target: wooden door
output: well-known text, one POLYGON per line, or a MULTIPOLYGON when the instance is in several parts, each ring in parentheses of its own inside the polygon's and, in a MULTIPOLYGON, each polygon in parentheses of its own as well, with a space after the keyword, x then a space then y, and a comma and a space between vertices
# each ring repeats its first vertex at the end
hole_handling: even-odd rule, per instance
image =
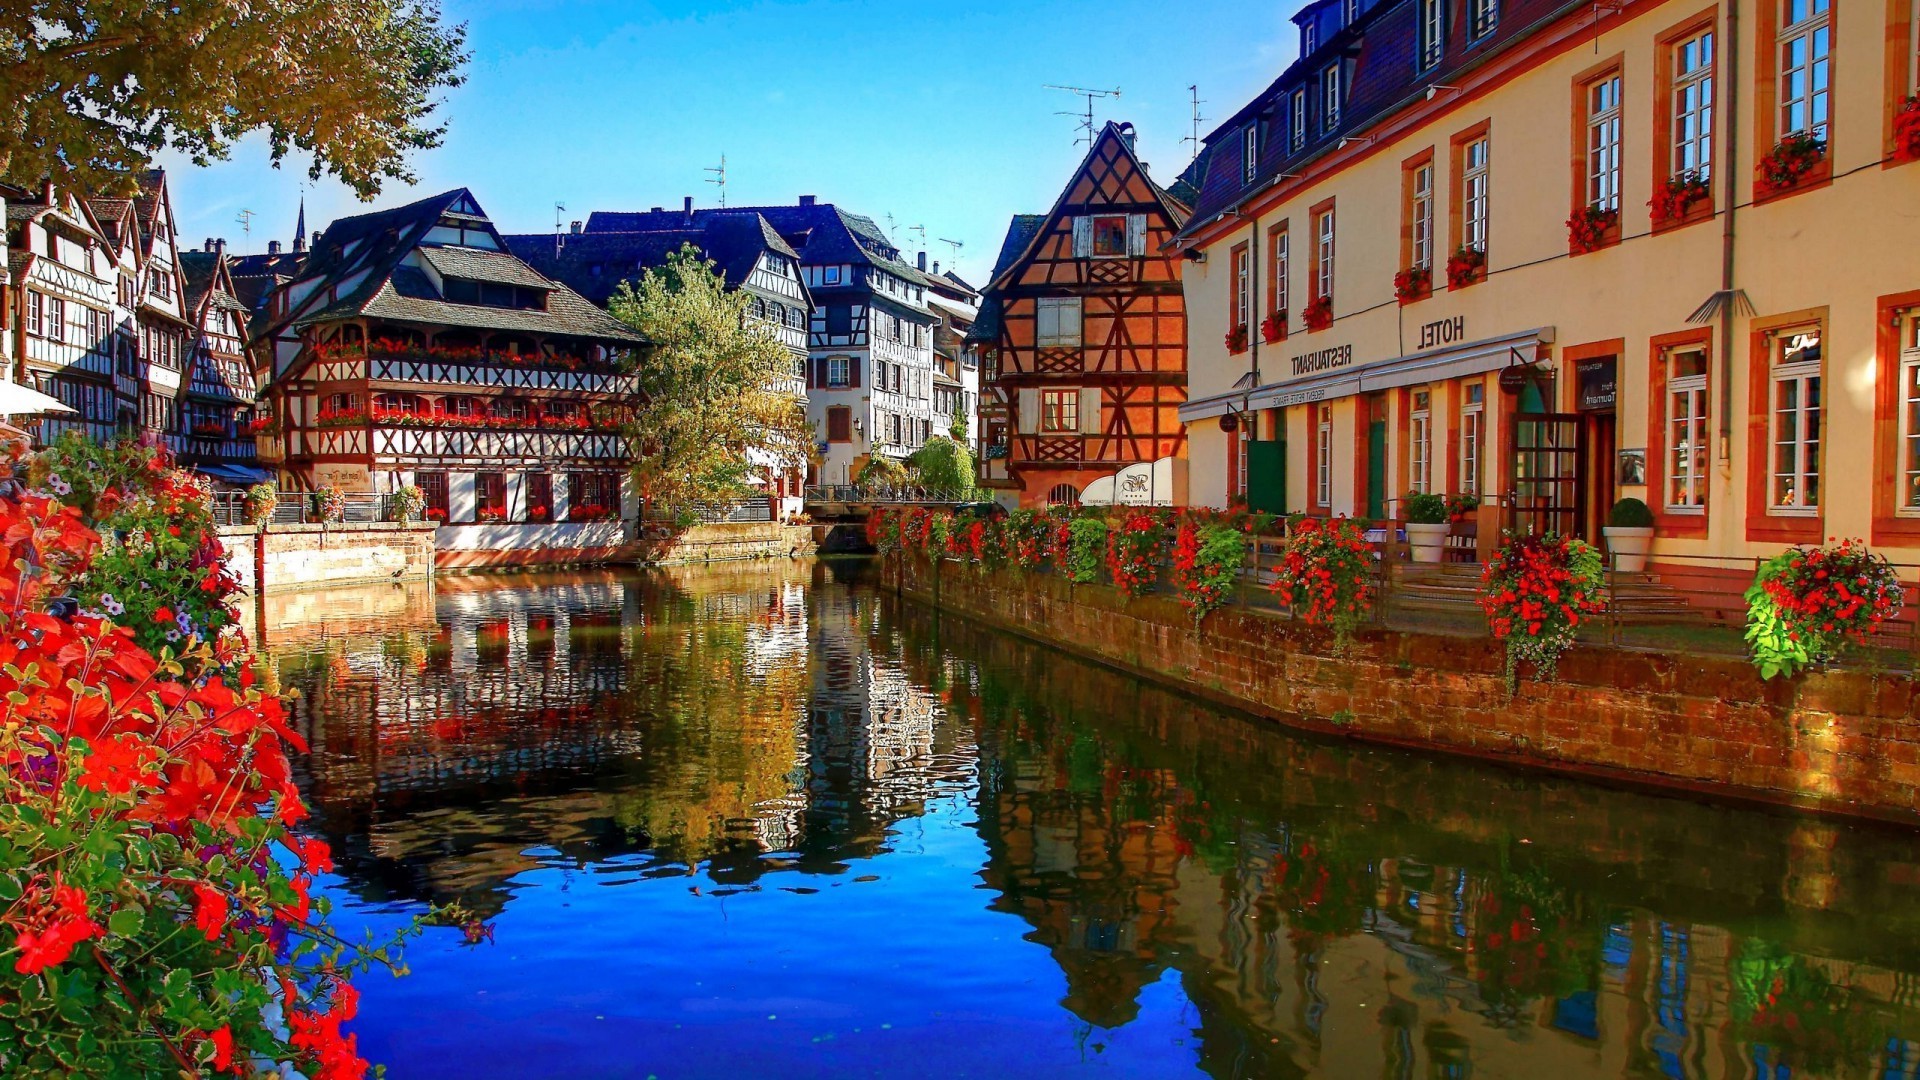
POLYGON ((1512 526, 1516 531, 1544 534, 1577 535, 1584 520, 1585 492, 1584 475, 1584 418, 1579 414, 1520 413, 1512 417, 1510 484, 1512 503, 1512 526))

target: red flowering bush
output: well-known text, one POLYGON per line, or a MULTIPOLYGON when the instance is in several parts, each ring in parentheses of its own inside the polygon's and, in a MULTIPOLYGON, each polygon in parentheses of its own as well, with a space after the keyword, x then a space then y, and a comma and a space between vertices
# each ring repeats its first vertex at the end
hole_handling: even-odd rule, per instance
POLYGON ((1893 118, 1894 147, 1896 156, 1905 159, 1920 158, 1920 93, 1906 99, 1893 118))
POLYGON ((1573 214, 1567 221, 1570 252, 1576 255, 1597 251, 1608 243, 1619 223, 1619 211, 1615 209, 1606 209, 1595 206, 1587 206, 1573 214))
POLYGON ((1333 304, 1331 296, 1319 296, 1310 301, 1302 311, 1302 323, 1309 332, 1316 332, 1330 327, 1333 320, 1333 304))
POLYGON ((1805 667, 1835 660, 1849 642, 1864 644, 1869 636, 1901 611, 1905 594, 1896 572, 1883 557, 1871 554, 1858 540, 1847 540, 1828 548, 1791 548, 1762 565, 1745 596, 1748 606, 1747 638, 1752 658, 1765 680, 1782 674, 1789 677, 1805 667))
MULTIPOLYGON (((574 522, 593 522, 610 520, 616 516, 617 508, 594 503, 584 503, 568 507, 568 520, 574 522)), ((430 511, 430 518, 434 512, 430 511)), ((444 519, 444 512, 440 515, 444 519)))
POLYGON ((1510 693, 1516 686, 1521 662, 1532 663, 1537 677, 1551 680, 1561 656, 1570 645, 1583 618, 1605 611, 1601 554, 1584 541, 1554 535, 1510 534, 1483 571, 1479 602, 1488 617, 1493 638, 1506 644, 1506 677, 1510 693))
POLYGON ((1275 344, 1285 341, 1288 335, 1288 316, 1286 310, 1277 310, 1266 317, 1261 324, 1261 333, 1264 344, 1275 344))
POLYGON ((1052 555, 1054 526, 1050 519, 1041 510, 1022 509, 1013 511, 1003 527, 1006 555, 1021 572, 1036 572, 1044 568, 1052 555))
POLYGON ((1246 351, 1249 346, 1249 333, 1247 325, 1243 322, 1234 326, 1226 332, 1224 342, 1229 353, 1236 354, 1246 351))
POLYGON ((875 551, 882 555, 891 554, 899 549, 899 518, 896 512, 883 507, 874 507, 869 514, 865 527, 866 538, 875 551))
POLYGON ((1345 518, 1326 519, 1307 517, 1296 521, 1270 588, 1298 618, 1310 625, 1328 627, 1334 632, 1336 649, 1345 649, 1356 630, 1370 617, 1375 593, 1373 552, 1359 523, 1345 518))
POLYGON ((325 485, 316 490, 314 497, 319 521, 323 523, 339 522, 344 519, 347 499, 345 491, 335 485, 325 485))
POLYGON ((1827 141, 1807 132, 1796 132, 1785 137, 1757 162, 1756 196, 1762 197, 1790 190, 1797 186, 1826 159, 1828 147, 1827 141))
POLYGON ((1667 179, 1654 199, 1650 201, 1651 219, 1656 225, 1682 220, 1695 203, 1709 199, 1711 192, 1706 180, 1696 171, 1688 171, 1667 179))
POLYGON ((1450 290, 1468 287, 1482 279, 1486 263, 1486 254, 1478 248, 1462 245, 1448 259, 1445 271, 1450 290))
POLYGON ((1412 303, 1430 295, 1432 286, 1432 271, 1427 267, 1409 267, 1398 272, 1394 279, 1395 296, 1402 305, 1412 303))
POLYGON ((0 462, 0 699, 0 997, 0 1040, 9 1076, 172 1076, 276 1069, 283 1062, 314 1080, 361 1077, 368 1067, 341 1028, 357 1008, 351 976, 387 954, 346 949, 324 926, 325 900, 309 899, 314 876, 331 868, 328 846, 290 831, 307 813, 292 780, 287 749, 302 747, 275 700, 254 689, 250 670, 223 657, 203 638, 177 658, 154 656, 130 631, 57 592, 90 577, 103 546, 78 509, 20 487, 21 448, 15 445, 0 462))
POLYGON ((1196 624, 1230 600, 1245 560, 1247 545, 1246 535, 1228 524, 1203 524, 1190 516, 1182 519, 1176 533, 1171 573, 1181 602, 1193 616, 1196 624))
POLYGON ((1111 530, 1107 538, 1107 566, 1113 584, 1127 597, 1137 597, 1151 589, 1156 579, 1166 540, 1166 528, 1156 515, 1142 510, 1133 510, 1126 514, 1118 528, 1111 530))

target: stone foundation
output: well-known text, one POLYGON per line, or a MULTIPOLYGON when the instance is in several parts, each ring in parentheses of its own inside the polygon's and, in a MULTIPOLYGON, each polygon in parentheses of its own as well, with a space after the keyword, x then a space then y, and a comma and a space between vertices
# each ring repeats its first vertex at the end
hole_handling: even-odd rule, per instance
POLYGON ((1108 586, 1073 586, 1054 576, 980 572, 954 564, 894 558, 886 565, 885 586, 945 609, 1290 726, 1579 774, 1920 824, 1920 732, 1913 678, 1842 670, 1766 682, 1742 660, 1579 647, 1567 653, 1554 682, 1524 681, 1510 700, 1503 683, 1504 650, 1490 639, 1370 630, 1338 654, 1329 635, 1275 615, 1236 607, 1213 613, 1199 629, 1171 597, 1151 596, 1130 601, 1108 586))
POLYGON ((817 551, 827 531, 827 526, 791 526, 774 523, 718 523, 696 526, 681 530, 654 525, 645 527, 641 539, 635 546, 636 561, 653 564, 703 562, 811 556, 817 551))
POLYGON ((275 524, 261 532, 252 526, 223 527, 218 531, 229 556, 227 563, 246 591, 256 593, 339 585, 428 578, 434 567, 434 528, 430 525, 403 525, 395 523, 337 523, 333 524, 275 524))

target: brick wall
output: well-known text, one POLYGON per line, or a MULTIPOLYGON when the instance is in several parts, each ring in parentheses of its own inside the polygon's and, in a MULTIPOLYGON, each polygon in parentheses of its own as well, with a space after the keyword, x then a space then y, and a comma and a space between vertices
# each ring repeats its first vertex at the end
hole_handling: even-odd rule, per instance
POLYGON ((1072 586, 1057 577, 982 573, 957 565, 896 558, 886 567, 886 585, 941 607, 1282 723, 1393 744, 1453 752, 1564 771, 1904 821, 1920 821, 1920 733, 1912 678, 1847 671, 1765 682, 1741 660, 1577 647, 1564 658, 1555 682, 1525 681, 1510 700, 1503 682, 1503 650, 1488 639, 1382 631, 1365 631, 1344 655, 1335 655, 1329 635, 1270 614, 1235 608, 1214 613, 1199 629, 1172 598, 1151 596, 1129 601, 1107 586, 1072 586))

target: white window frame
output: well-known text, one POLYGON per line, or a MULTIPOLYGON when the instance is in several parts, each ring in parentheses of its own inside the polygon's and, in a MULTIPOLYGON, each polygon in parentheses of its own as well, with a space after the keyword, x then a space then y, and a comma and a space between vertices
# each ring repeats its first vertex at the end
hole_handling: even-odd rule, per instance
POLYGON ((1259 126, 1257 120, 1249 123, 1243 134, 1243 185, 1250 186, 1257 180, 1259 164, 1259 126))
POLYGON ((1337 62, 1325 68, 1321 76, 1323 102, 1322 121, 1322 132, 1331 133, 1339 126, 1341 118, 1341 81, 1340 66, 1337 62))
POLYGON ((1899 384, 1901 465, 1900 475, 1904 481, 1905 497, 1898 502, 1896 512, 1901 517, 1920 517, 1920 314, 1909 311, 1902 319, 1902 338, 1901 371, 1899 384))
POLYGON ((1770 343, 1768 419, 1768 514, 1786 516, 1819 514, 1825 408, 1823 375, 1824 357, 1824 331, 1817 325, 1778 332, 1770 343), (1786 361, 1794 344, 1810 334, 1820 344, 1820 358, 1809 361, 1786 361), (1790 415, 1794 430, 1790 434, 1782 431, 1783 396, 1791 386, 1795 403, 1790 415), (1792 461, 1782 463, 1782 450, 1790 452, 1792 461), (1815 490, 1810 501, 1806 494, 1810 479, 1815 490))
POLYGON ((1469 12, 1468 35, 1470 41, 1477 41, 1485 37, 1497 28, 1500 10, 1499 0, 1469 0, 1469 12))
POLYGON ((1291 123, 1291 148, 1296 152, 1304 148, 1308 136, 1307 103, 1304 89, 1297 89, 1292 92, 1291 123))
POLYGON ((1333 471, 1332 458, 1333 430, 1331 406, 1323 403, 1315 406, 1315 459, 1316 481, 1316 507, 1330 508, 1332 504, 1332 483, 1333 471))
POLYGON ((1411 246, 1411 266, 1431 271, 1434 264, 1434 163, 1430 160, 1414 169, 1410 206, 1411 246))
POLYGON ((1035 301, 1035 347, 1076 347, 1083 344, 1083 300, 1078 297, 1062 298, 1041 298, 1035 301), (1071 313, 1071 327, 1063 316, 1071 313))
POLYGON ((1805 132, 1824 140, 1830 135, 1833 49, 1830 0, 1776 0, 1781 6, 1780 28, 1776 36, 1778 111, 1779 137, 1805 132), (1793 48, 1804 48, 1805 54, 1800 64, 1790 64, 1787 54, 1793 48), (1805 11, 1801 18, 1793 20, 1796 6, 1805 11))
POLYGON ((1415 389, 1410 395, 1411 407, 1409 418, 1409 481, 1411 490, 1421 495, 1433 491, 1432 472, 1432 438, 1433 430, 1431 405, 1432 397, 1430 389, 1415 389))
POLYGON ((1417 65, 1419 71, 1424 72, 1436 67, 1444 57, 1445 35, 1445 0, 1418 0, 1418 36, 1417 65))
POLYGON ((1703 181, 1711 179, 1714 135, 1715 107, 1716 28, 1708 27, 1670 46, 1673 82, 1670 89, 1672 136, 1669 167, 1671 176, 1697 175, 1703 181))
POLYGON ((46 295, 34 290, 28 290, 25 317, 26 329, 32 335, 44 337, 46 295))
POLYGON ((1485 389, 1482 381, 1463 384, 1462 393, 1460 454, 1460 484, 1462 493, 1476 496, 1480 495, 1484 430, 1485 389))
POLYGON ((1462 149, 1462 245, 1484 255, 1487 251, 1490 217, 1490 137, 1483 135, 1468 142, 1462 149))
POLYGON ((1230 322, 1234 327, 1251 325, 1252 305, 1252 271, 1253 257, 1252 245, 1237 249, 1234 256, 1234 279, 1233 308, 1230 312, 1230 322))
POLYGON ((826 361, 826 384, 828 388, 850 388, 851 358, 844 356, 829 356, 826 361))
POLYGON ((1289 298, 1290 264, 1290 229, 1283 228, 1269 235, 1270 280, 1274 299, 1273 306, 1274 312, 1286 312, 1290 310, 1289 298))
POLYGON ((1335 211, 1330 209, 1318 216, 1315 223, 1318 249, 1318 264, 1316 268, 1316 298, 1333 296, 1336 232, 1334 219, 1335 211))
POLYGON ((1622 74, 1616 71, 1584 85, 1586 155, 1585 202, 1593 209, 1618 211, 1621 206, 1621 166, 1624 84, 1622 74))
POLYGON ((1665 431, 1665 490, 1660 494, 1667 512, 1674 514, 1695 515, 1705 514, 1709 475, 1705 452, 1708 435, 1708 368, 1705 349, 1699 345, 1667 350, 1661 361, 1667 369, 1664 409, 1665 431), (1698 355, 1701 359, 1701 373, 1677 377, 1673 374, 1681 356, 1698 355))
POLYGON ((48 296, 46 300, 45 316, 43 323, 43 337, 49 341, 64 342, 67 336, 66 319, 66 302, 62 297, 48 296))

